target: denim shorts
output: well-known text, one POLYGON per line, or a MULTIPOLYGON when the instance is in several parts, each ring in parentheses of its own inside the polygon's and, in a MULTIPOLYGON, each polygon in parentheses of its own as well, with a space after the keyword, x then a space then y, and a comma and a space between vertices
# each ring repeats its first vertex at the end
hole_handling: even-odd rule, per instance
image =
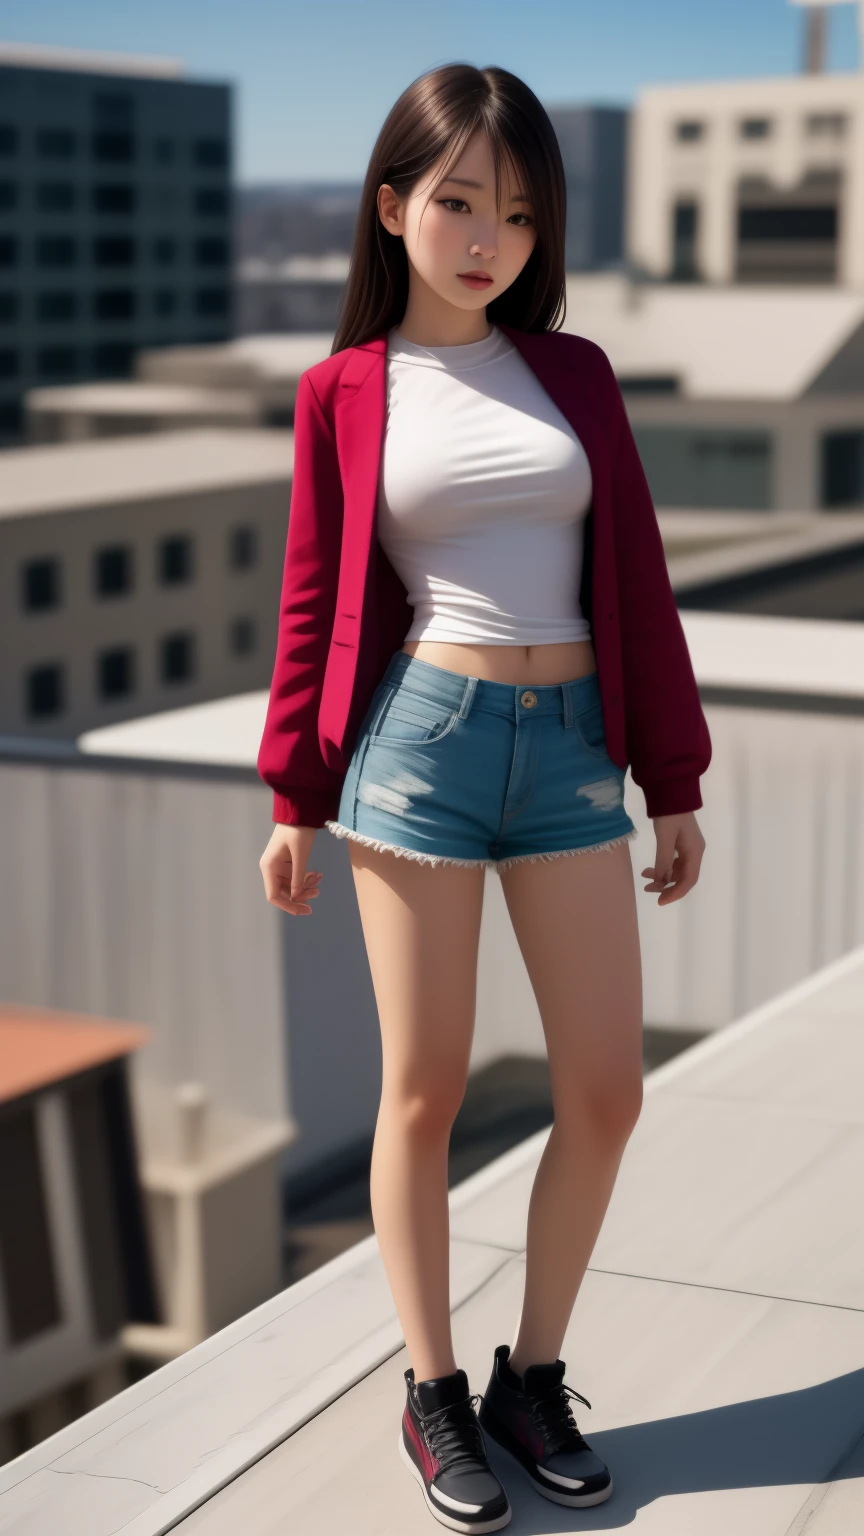
POLYGON ((333 834, 431 864, 484 865, 502 870, 519 861, 579 853, 634 839, 638 833, 623 804, 624 773, 607 754, 597 672, 555 685, 516 685, 480 679, 433 665, 399 649, 392 656, 361 724, 341 793, 337 820, 324 823, 333 834))

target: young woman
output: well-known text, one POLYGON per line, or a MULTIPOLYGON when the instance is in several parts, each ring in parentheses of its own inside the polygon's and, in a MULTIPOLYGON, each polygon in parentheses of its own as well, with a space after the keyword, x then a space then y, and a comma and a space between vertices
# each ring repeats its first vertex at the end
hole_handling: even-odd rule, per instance
POLYGON ((318 827, 347 840, 383 1039, 383 1085, 370 1174, 374 1226, 411 1361, 398 1447, 436 1519, 455 1531, 496 1531, 510 1520, 509 1498, 487 1460, 483 1431, 512 1454, 543 1497, 577 1508, 609 1497, 611 1473, 578 1432, 558 1352, 642 1101, 642 988, 631 841, 637 832, 622 803, 626 768, 643 791, 656 836, 655 864, 642 870, 661 906, 680 898, 696 883, 705 843, 694 816, 712 749, 668 576, 653 506, 611 366, 596 344, 563 331, 565 183, 555 131, 535 94, 510 72, 455 63, 418 78, 394 104, 373 150, 362 195, 342 315, 331 354, 300 377, 295 418, 295 460, 276 661, 258 771, 274 792, 274 834, 260 862, 268 901, 292 915, 310 915, 321 876, 306 867, 318 827), (496 868, 543 1020, 555 1114, 533 1187, 528 1218, 525 1298, 513 1346, 498 1345, 479 1415, 452 1347, 449 1298, 448 1142, 465 1089, 474 1021, 478 937, 486 867, 496 868))

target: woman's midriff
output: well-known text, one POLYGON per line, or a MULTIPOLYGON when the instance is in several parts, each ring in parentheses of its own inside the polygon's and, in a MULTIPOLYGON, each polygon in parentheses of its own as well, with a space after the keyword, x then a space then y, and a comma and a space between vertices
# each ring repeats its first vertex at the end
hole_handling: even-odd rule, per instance
POLYGON ((495 645, 468 645, 438 641, 418 641, 403 643, 402 651, 436 666, 482 679, 516 685, 521 684, 547 685, 565 682, 588 674, 597 669, 593 645, 590 640, 527 646, 495 645))

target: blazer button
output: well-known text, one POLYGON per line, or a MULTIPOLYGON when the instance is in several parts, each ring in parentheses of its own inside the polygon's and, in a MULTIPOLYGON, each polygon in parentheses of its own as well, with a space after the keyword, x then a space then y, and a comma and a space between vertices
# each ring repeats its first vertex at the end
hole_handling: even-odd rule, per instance
POLYGON ((611 704, 615 706, 618 702, 619 696, 615 693, 611 698, 611 704))
POLYGON ((614 617, 614 612, 609 612, 608 617, 608 621, 612 621, 614 617))

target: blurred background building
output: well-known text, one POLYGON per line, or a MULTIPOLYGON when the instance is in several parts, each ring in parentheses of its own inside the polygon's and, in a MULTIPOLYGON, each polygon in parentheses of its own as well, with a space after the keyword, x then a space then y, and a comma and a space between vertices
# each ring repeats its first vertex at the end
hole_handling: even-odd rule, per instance
POLYGON ((186 79, 176 61, 91 55, 68 50, 0 44, 0 439, 13 443, 23 436, 23 399, 30 388, 51 383, 122 377, 131 373, 136 352, 143 346, 221 340, 232 333, 233 251, 231 86, 186 79))

